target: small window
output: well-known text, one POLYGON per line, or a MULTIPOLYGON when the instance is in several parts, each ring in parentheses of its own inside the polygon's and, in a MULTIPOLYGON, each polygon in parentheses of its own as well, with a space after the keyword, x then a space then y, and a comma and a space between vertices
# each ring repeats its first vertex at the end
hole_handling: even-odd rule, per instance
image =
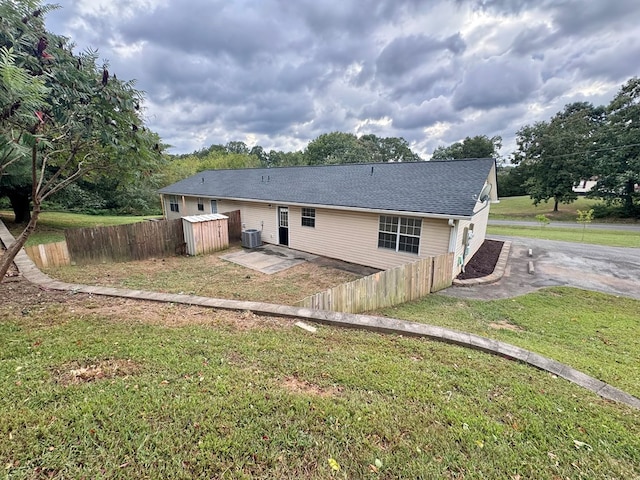
POLYGON ((218 211, 217 200, 211 200, 211 213, 214 214, 218 213, 218 211))
POLYGON ((400 217, 380 216, 378 240, 378 247, 390 249, 400 252, 404 252, 418 254, 419 250, 421 227, 421 219, 400 217))
POLYGON ((315 209, 311 208, 302 208, 302 214, 301 225, 303 226, 315 228, 315 209))
POLYGON ((169 196, 169 201, 170 211, 173 212, 179 212, 179 205, 177 196, 169 196))
POLYGON ((197 201, 197 210, 203 212, 204 210, 204 205, 203 200, 202 198, 198 198, 197 201))

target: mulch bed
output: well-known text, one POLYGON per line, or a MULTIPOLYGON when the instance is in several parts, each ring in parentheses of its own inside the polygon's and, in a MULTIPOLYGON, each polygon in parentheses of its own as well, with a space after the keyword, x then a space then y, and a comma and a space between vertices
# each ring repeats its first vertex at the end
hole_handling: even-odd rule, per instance
POLYGON ((484 242, 465 267, 465 272, 459 274, 457 278, 461 280, 484 277, 492 273, 498 260, 504 241, 486 240, 484 242))

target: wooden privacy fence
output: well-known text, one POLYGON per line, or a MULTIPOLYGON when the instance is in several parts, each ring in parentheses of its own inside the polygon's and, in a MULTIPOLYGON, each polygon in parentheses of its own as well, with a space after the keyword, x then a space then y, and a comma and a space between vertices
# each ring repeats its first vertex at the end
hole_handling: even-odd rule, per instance
POLYGON ((28 246, 24 247, 27 254, 36 265, 39 268, 44 268, 68 265, 71 263, 66 241, 28 246))
POLYGON ((221 213, 228 217, 228 231, 229 241, 237 241, 241 240, 242 230, 240 209, 234 211, 221 213))
POLYGON ((450 253, 434 257, 423 258, 415 262, 403 265, 334 287, 326 291, 315 294, 300 301, 297 305, 302 307, 351 313, 359 313, 396 305, 418 299, 431 293, 449 287, 452 283, 454 253, 450 253))
POLYGON ((163 220, 152 222, 144 222, 106 227, 96 227, 68 230, 64 232, 71 261, 76 264, 104 263, 102 262, 139 260, 156 257, 164 257, 184 253, 185 245, 181 218, 174 220, 163 220))

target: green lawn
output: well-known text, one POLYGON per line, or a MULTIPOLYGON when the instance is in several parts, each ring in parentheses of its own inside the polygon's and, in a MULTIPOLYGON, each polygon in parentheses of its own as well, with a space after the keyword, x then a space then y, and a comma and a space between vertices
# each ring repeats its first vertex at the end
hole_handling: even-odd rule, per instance
MULTIPOLYGON (((38 303, 28 308, 0 306, 0 390, 0 460, 6 478, 309 478, 474 478, 599 479, 640 478, 640 412, 608 401, 554 376, 508 359, 431 341, 321 326, 315 335, 292 326, 290 322, 266 322, 249 330, 225 321, 223 312, 202 313, 208 324, 189 323, 173 327, 147 323, 154 310, 166 309, 171 317, 190 318, 188 307, 152 304, 139 309, 112 298, 110 309, 103 300, 76 296, 50 304, 41 291, 38 303)), ((521 333, 496 329, 494 335, 554 356, 638 393, 638 302, 565 289, 553 289, 512 300, 493 302, 462 302, 437 296, 388 313, 490 333, 486 322, 509 322, 523 329, 521 333)))
MULTIPOLYGON (((559 204, 559 212, 553 212, 553 202, 545 203, 541 203, 535 206, 529 196, 521 196, 519 197, 511 197, 501 198, 499 203, 492 204, 490 208, 490 218, 500 220, 527 220, 536 221, 536 215, 544 215, 552 221, 556 221, 575 222, 577 217, 577 210, 589 210, 595 205, 601 203, 600 201, 583 197, 579 197, 576 201, 570 204, 559 204)), ((598 219, 597 222, 608 223, 602 219, 598 219)))
POLYGON ((614 224, 611 230, 593 229, 587 226, 583 233, 583 228, 539 227, 489 225, 487 228, 487 236, 496 235, 536 238, 551 240, 623 247, 632 247, 636 248, 640 247, 640 233, 636 231, 615 230, 614 224))
MULTIPOLYGON (((27 241, 27 245, 33 245, 56 242, 64 240, 64 230, 72 228, 81 228, 99 226, 107 226, 125 224, 139 222, 151 218, 159 218, 156 216, 101 216, 61 212, 47 212, 41 212, 35 231, 27 241)), ((9 211, 0 211, 0 218, 11 232, 16 237, 20 234, 25 225, 18 225, 13 223, 14 217, 13 213, 9 211)))
POLYGON ((419 301, 383 310, 382 314, 407 320, 438 325, 505 341, 553 358, 640 397, 640 335, 640 301, 628 298, 564 287, 556 287, 510 299, 491 301, 476 301, 456 299, 442 295, 430 295, 419 301))

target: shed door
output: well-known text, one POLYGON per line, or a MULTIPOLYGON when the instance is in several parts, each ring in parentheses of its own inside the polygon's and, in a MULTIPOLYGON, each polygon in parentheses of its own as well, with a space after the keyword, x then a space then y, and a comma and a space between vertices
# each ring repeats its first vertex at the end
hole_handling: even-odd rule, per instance
POLYGON ((289 245, 288 233, 289 229, 289 212, 288 207, 278 207, 278 213, 279 235, 279 244, 284 245, 289 245))

